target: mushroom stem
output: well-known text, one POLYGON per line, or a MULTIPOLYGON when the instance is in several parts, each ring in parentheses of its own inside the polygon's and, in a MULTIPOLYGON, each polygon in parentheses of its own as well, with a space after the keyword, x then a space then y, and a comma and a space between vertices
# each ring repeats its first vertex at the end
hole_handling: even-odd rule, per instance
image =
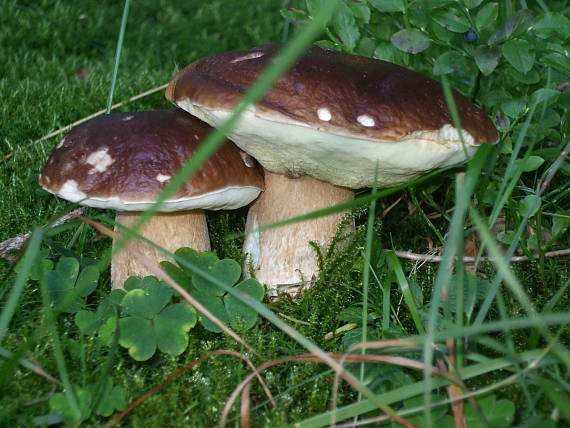
POLYGON ((338 228, 341 220, 346 213, 338 213, 261 232, 255 231, 259 226, 276 222, 348 201, 354 198, 353 190, 336 186, 313 178, 309 176, 294 179, 265 171, 265 190, 251 207, 248 213, 246 228, 249 233, 246 238, 243 251, 248 255, 245 263, 252 262, 257 280, 266 284, 278 294, 286 293, 292 295, 298 293, 298 287, 289 287, 290 285, 315 280, 318 275, 318 262, 314 249, 309 245, 309 241, 314 241, 324 248, 328 247, 338 228), (277 290, 284 286, 288 286, 281 290, 277 290))
MULTIPOLYGON (((158 213, 146 222, 138 233, 162 247, 172 252, 181 247, 189 247, 199 251, 205 251, 210 249, 210 244, 205 214, 202 210, 194 210, 174 213, 158 213)), ((111 275, 112 289, 121 289, 127 278, 131 276, 146 276, 151 274, 145 266, 131 254, 130 250, 135 249, 141 252, 152 260, 161 261, 170 259, 165 254, 139 239, 133 237, 124 249, 113 257, 111 269, 111 275)), ((116 216, 116 222, 128 227, 132 227, 140 217, 140 212, 119 212, 116 216)), ((119 227, 115 225, 115 231, 119 236, 122 232, 119 227)))

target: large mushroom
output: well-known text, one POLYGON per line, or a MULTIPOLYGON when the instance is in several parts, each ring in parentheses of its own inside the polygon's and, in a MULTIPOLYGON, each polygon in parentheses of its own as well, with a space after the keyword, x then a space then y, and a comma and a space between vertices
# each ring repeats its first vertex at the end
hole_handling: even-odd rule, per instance
MULTIPOLYGON (((464 147, 452 121, 440 83, 418 73, 388 62, 347 54, 313 45, 274 86, 259 103, 245 113, 228 136, 242 149, 257 159, 266 170, 266 190, 249 211, 247 228, 252 232, 245 249, 252 257, 258 278, 273 287, 313 279, 317 273, 317 263, 308 246, 310 239, 326 246, 337 229, 339 214, 260 233, 255 232, 257 225, 273 222, 352 199, 354 189, 372 186, 378 168, 378 187, 386 187, 405 182, 433 169, 461 162, 481 144, 497 142, 498 134, 491 120, 472 101, 454 92, 454 97, 460 115, 464 147)), ((224 121, 255 79, 260 75, 282 46, 273 44, 242 51, 227 52, 198 60, 180 71, 167 88, 167 99, 215 127, 224 121)))
MULTIPOLYGON (((134 225, 141 212, 150 207, 160 193, 181 167, 192 155, 202 140, 211 130, 210 126, 180 109, 123 113, 101 116, 75 128, 64 138, 51 155, 38 181, 44 189, 64 199, 87 206, 117 210, 116 222, 128 227, 134 225)), ((139 233, 170 251, 185 246, 201 251, 210 250, 210 244, 204 210, 234 209, 247 205, 258 196, 263 187, 263 173, 258 163, 227 140, 214 155, 170 198, 163 203, 158 213, 146 223, 139 233)), ((112 288, 121 288, 127 277, 135 275, 142 276, 150 274, 140 262, 129 254, 129 248, 136 248, 155 261, 165 260, 164 254, 137 239, 132 239, 126 248, 112 259, 112 288)), ((121 229, 115 226, 115 231, 120 233, 121 229)))

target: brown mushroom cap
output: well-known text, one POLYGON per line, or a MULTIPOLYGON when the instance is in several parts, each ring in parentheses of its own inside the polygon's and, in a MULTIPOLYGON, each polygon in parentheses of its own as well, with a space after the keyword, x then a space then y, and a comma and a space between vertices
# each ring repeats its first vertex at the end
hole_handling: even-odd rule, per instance
MULTIPOLYGON (((434 168, 459 162, 464 159, 464 151, 457 131, 453 126, 441 85, 437 82, 418 73, 388 62, 347 54, 313 45, 275 85, 257 105, 245 114, 236 128, 229 136, 236 144, 260 161, 265 168, 277 173, 309 174, 338 185, 356 188, 370 185, 373 181, 375 165, 379 163, 381 184, 389 185, 404 181, 434 168), (355 170, 342 175, 333 171, 340 169, 352 169, 352 164, 355 170), (370 165, 362 167, 367 158, 370 165)), ((280 49, 281 45, 265 45, 245 51, 227 52, 198 60, 179 72, 169 85, 166 95, 169 100, 214 126, 223 120, 280 49)), ((498 135, 494 125, 482 110, 465 97, 454 93, 461 120, 464 140, 471 154, 479 144, 497 142, 498 135)))
MULTIPOLYGON (((192 155, 202 140, 211 131, 211 127, 180 109, 123 113, 102 116, 91 120, 75 128, 64 138, 51 155, 41 175, 39 182, 44 189, 65 199, 89 206, 129 211, 139 211, 147 209, 180 168, 192 155)), ((167 212, 180 210, 237 208, 246 205, 256 198, 263 187, 263 173, 256 161, 240 150, 231 141, 227 141, 179 190, 176 195, 163 203, 161 210, 167 212)))

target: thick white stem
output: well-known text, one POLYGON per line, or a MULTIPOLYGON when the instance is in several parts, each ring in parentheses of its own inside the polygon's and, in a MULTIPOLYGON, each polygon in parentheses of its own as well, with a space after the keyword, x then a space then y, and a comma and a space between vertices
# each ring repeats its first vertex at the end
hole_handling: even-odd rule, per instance
POLYGON ((246 227, 249 233, 244 244, 244 252, 248 254, 247 261, 252 263, 257 279, 276 291, 279 295, 283 292, 293 295, 298 293, 300 287, 290 287, 291 284, 302 284, 306 286, 318 277, 318 263, 315 252, 308 242, 314 241, 326 249, 337 231, 340 222, 346 213, 338 213, 261 232, 255 232, 257 227, 304 214, 354 199, 353 190, 339 187, 307 176, 292 179, 280 174, 275 174, 265 171, 265 189, 249 210, 246 227))
MULTIPOLYGON (((205 214, 200 210, 195 210, 176 213, 169 213, 157 214, 148 221, 138 233, 164 248, 172 252, 181 247, 189 247, 199 251, 206 251, 210 249, 210 244, 205 214)), ((129 250, 136 249, 157 262, 169 259, 165 254, 136 238, 132 238, 122 251, 113 257, 111 271, 112 289, 123 288, 124 281, 130 276, 144 276, 151 275, 147 268, 134 257, 129 250)), ((141 215, 134 212, 119 212, 116 216, 116 222, 131 228, 141 215)), ((115 225, 115 232, 120 235, 121 231, 119 227, 115 225)))

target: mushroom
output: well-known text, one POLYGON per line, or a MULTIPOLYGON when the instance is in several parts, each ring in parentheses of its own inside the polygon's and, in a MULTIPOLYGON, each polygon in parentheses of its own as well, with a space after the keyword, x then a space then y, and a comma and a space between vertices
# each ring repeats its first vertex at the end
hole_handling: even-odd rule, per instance
MULTIPOLYGON (((372 186, 377 168, 379 187, 387 187, 408 181, 428 171, 463 161, 466 153, 471 155, 480 144, 497 142, 498 134, 491 120, 472 101, 454 92, 454 97, 460 115, 464 148, 458 130, 454 127, 440 83, 418 73, 388 62, 347 54, 313 45, 258 103, 246 111, 228 136, 242 149, 258 160, 266 170, 266 190, 251 208, 248 217, 247 230, 252 231, 245 249, 252 257, 258 278, 273 287, 314 278, 318 271, 317 263, 308 246, 310 239, 326 246, 336 230, 338 215, 256 233, 257 225, 273 222, 349 200, 354 196, 352 190, 372 186)), ((198 60, 180 71, 170 83, 166 95, 171 102, 216 127, 227 118, 243 94, 279 51, 281 45, 273 44, 242 51, 227 52, 198 60)))
MULTIPOLYGON (((207 124, 179 109, 111 114, 90 120, 74 129, 62 140, 51 155, 38 181, 44 189, 62 198, 87 206, 117 210, 116 222, 130 228, 139 218, 139 213, 150 207, 164 188, 212 129, 207 124)), ((234 209, 247 205, 258 196, 263 187, 263 172, 258 163, 228 140, 171 198, 163 202, 160 211, 147 222, 138 233, 170 251, 186 246, 201 251, 210 250, 210 244, 204 210, 234 209)), ((138 239, 132 239, 124 250, 114 256, 111 270, 112 288, 121 288, 128 277, 149 275, 148 270, 135 258, 129 255, 129 249, 136 248, 157 262, 166 258, 162 253, 138 239)), ((121 232, 117 225, 114 232, 121 232)))

